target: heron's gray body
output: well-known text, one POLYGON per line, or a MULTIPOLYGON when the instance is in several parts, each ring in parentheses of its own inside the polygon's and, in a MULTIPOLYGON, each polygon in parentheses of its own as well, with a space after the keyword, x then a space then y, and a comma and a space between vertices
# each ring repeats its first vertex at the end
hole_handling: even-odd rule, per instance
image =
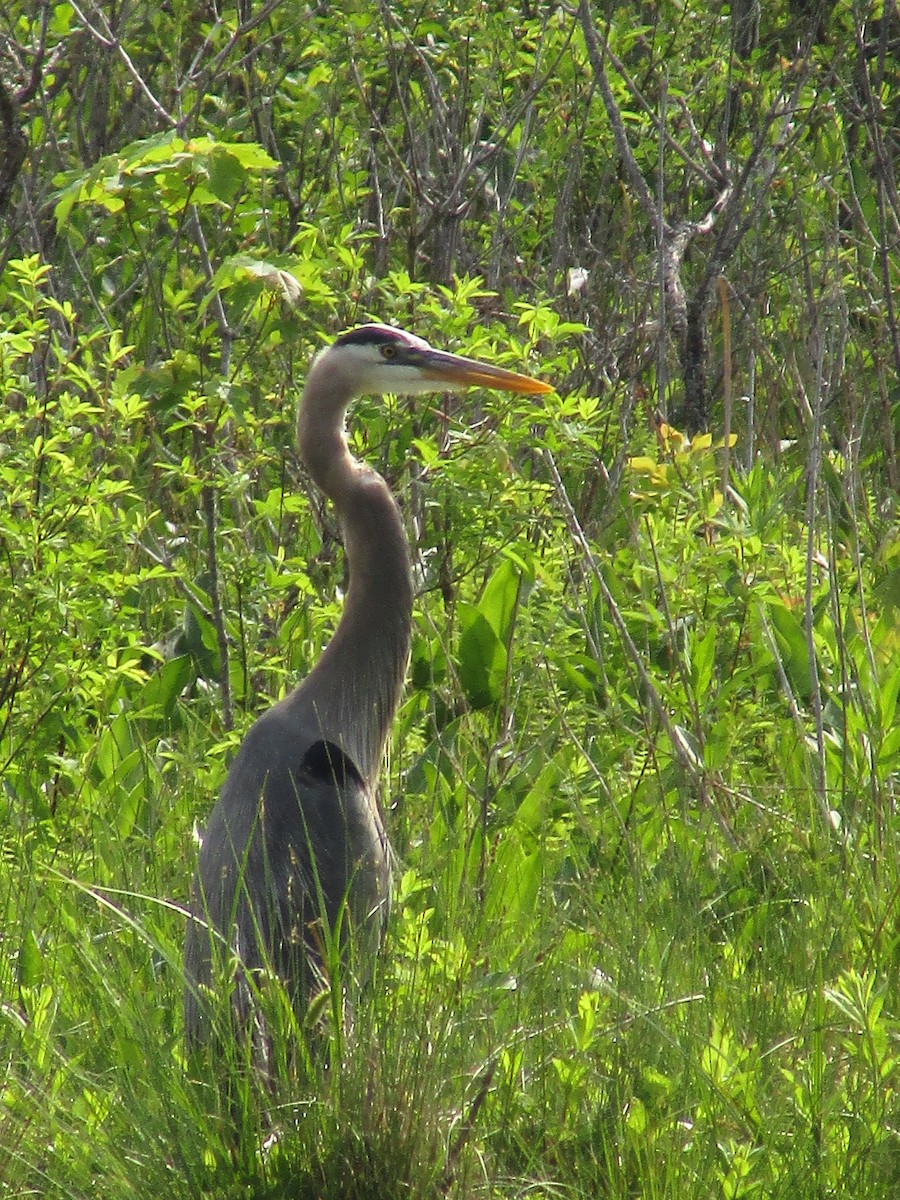
POLYGON ((300 693, 295 693, 264 714, 248 732, 209 820, 201 851, 192 904, 195 919, 189 922, 184 964, 189 982, 185 997, 186 1032, 191 1041, 205 1036, 206 1008, 196 985, 212 983, 212 960, 217 953, 234 953, 247 970, 269 965, 288 982, 295 1000, 300 1005, 319 983, 326 938, 341 924, 345 936, 352 932, 356 951, 350 965, 366 969, 382 932, 390 896, 390 851, 381 818, 371 790, 336 743, 324 740, 315 726, 295 717, 300 693))

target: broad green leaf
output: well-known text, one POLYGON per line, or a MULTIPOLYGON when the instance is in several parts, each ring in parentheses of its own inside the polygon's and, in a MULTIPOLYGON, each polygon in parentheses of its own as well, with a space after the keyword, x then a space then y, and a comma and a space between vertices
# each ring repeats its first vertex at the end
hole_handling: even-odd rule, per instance
POLYGON ((520 578, 518 570, 509 559, 504 558, 489 580, 477 605, 478 609, 488 622, 498 638, 504 645, 508 645, 512 632, 519 592, 520 578))
POLYGON ((96 763, 104 778, 108 780, 113 780, 122 769, 124 764, 135 752, 135 747, 130 720, 121 712, 104 729, 99 740, 96 757, 96 763))
POLYGON ((488 916, 490 921, 498 926, 508 922, 532 921, 535 915, 537 899, 546 863, 542 848, 525 851, 516 835, 508 830, 500 842, 491 867, 491 886, 488 903, 488 916))
POLYGON ((656 461, 648 456, 635 456, 628 459, 628 464, 631 469, 639 473, 654 474, 658 469, 658 465, 656 461))
POLYGON ((17 983, 19 987, 36 987, 41 983, 44 973, 44 962, 39 944, 32 928, 28 927, 25 931, 19 949, 17 969, 17 983))
POLYGON ((195 604, 189 603, 185 609, 183 622, 186 641, 186 648, 193 659, 200 674, 206 679, 217 680, 221 669, 219 659, 218 637, 214 626, 195 604))
POLYGON ((430 690, 434 684, 446 678, 447 662, 441 638, 428 639, 421 636, 415 636, 413 642, 410 667, 410 677, 413 687, 422 690, 430 690))
POLYGON ((210 156, 208 164, 208 184, 210 192, 218 199, 227 204, 231 204, 239 194, 244 186, 246 178, 246 172, 239 162, 237 157, 222 147, 217 147, 214 153, 210 156))
POLYGON ((253 142, 233 142, 223 143, 216 144, 216 150, 224 150, 236 160, 244 169, 254 171, 274 170, 280 166, 279 162, 271 157, 261 146, 253 142))
POLYGON ((461 630, 458 649, 459 677, 468 702, 475 708, 482 708, 498 701, 502 696, 507 660, 507 651, 494 629, 479 608, 461 604, 458 608, 461 630))
MULTIPOLYGON (((523 841, 529 836, 538 837, 552 806, 557 798, 563 768, 560 763, 560 754, 545 765, 519 805, 513 818, 511 825, 523 841)), ((562 756, 568 763, 568 750, 562 756)))
POLYGON ((887 732, 883 739, 879 751, 879 764, 891 770, 896 770, 900 761, 900 725, 887 732))
POLYGON ((178 697, 193 677, 193 665, 190 655, 179 655, 164 663, 160 670, 146 683, 136 704, 136 713, 142 717, 171 718, 178 697))
POLYGON ((803 625, 793 611, 780 602, 771 601, 768 607, 777 645, 780 652, 785 673, 795 693, 806 702, 812 694, 812 677, 803 625))
POLYGON ((715 654, 717 630, 715 625, 711 625, 702 639, 692 638, 691 673, 695 696, 700 700, 704 698, 708 690, 712 677, 715 654))
POLYGON ((882 728, 888 730, 892 729, 900 690, 900 668, 896 668, 888 677, 880 692, 881 719, 880 723, 882 728))

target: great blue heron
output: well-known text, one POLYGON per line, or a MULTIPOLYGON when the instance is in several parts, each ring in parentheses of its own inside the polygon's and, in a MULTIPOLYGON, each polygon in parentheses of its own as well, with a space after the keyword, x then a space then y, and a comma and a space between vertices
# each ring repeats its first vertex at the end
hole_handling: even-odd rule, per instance
POLYGON ((308 998, 323 970, 323 947, 338 924, 353 947, 352 968, 364 975, 380 940, 388 904, 390 881, 389 847, 375 797, 384 748, 399 700, 409 656, 413 592, 408 543, 399 509, 383 477, 351 456, 343 430, 349 401, 362 394, 413 394, 478 386, 523 393, 548 393, 550 385, 506 370, 436 350, 420 338, 386 325, 368 324, 341 335, 312 361, 298 409, 297 438, 301 457, 313 481, 334 504, 342 529, 351 580, 338 627, 312 671, 298 687, 256 721, 241 743, 204 835, 192 895, 185 951, 185 1027, 189 1044, 205 1037, 208 1018, 201 985, 211 985, 216 947, 235 956, 245 970, 270 965, 285 981, 296 1003, 308 998))

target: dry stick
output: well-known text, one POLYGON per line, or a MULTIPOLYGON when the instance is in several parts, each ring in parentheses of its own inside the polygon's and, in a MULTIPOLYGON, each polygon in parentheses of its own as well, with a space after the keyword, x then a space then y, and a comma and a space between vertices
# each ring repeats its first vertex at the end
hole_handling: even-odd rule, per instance
POLYGON ((878 72, 874 89, 867 65, 867 57, 861 24, 858 20, 854 22, 859 64, 858 78, 865 104, 864 117, 874 153, 877 177, 883 186, 889 200, 896 237, 900 232, 900 200, 893 168, 893 157, 885 145, 883 133, 885 111, 880 99, 882 83, 884 79, 884 62, 888 47, 888 29, 891 22, 883 18, 879 43, 878 72))
POLYGON ((728 493, 730 466, 730 445, 732 410, 732 375, 730 310, 727 281, 720 275, 717 281, 722 314, 723 352, 723 404, 724 408, 723 451, 723 461, 721 490, 723 502, 728 493))
MULTIPOLYGON (((31 69, 28 82, 16 90, 15 99, 17 105, 21 106, 32 100, 46 75, 55 71, 64 54, 65 41, 60 43, 47 54, 47 38, 50 14, 50 3, 46 0, 41 6, 40 28, 37 45, 28 49, 31 56, 31 69)), ((5 50, 13 60, 18 70, 24 74, 25 68, 22 55, 26 52, 24 46, 16 45, 7 37, 5 41, 5 50)))
POLYGON ((480 1073, 478 1090, 466 1116, 462 1122, 448 1150, 446 1165, 441 1177, 441 1191, 448 1190, 453 1181, 459 1159, 472 1134, 480 1109, 489 1092, 498 1063, 496 1059, 485 1066, 480 1073))
POLYGON ((858 605, 858 614, 857 618, 871 677, 874 684, 880 678, 870 634, 870 619, 868 613, 864 578, 862 569, 861 540, 857 497, 859 482, 858 439, 852 438, 848 447, 848 459, 850 478, 845 489, 846 503, 851 516, 852 530, 851 549, 856 580, 856 594, 858 605))
MULTIPOLYGON (((852 438, 849 442, 847 459, 850 477, 845 484, 845 498, 851 517, 853 535, 850 541, 856 584, 856 596, 858 604, 858 623, 865 650, 872 686, 877 692, 879 681, 879 673, 871 641, 860 549, 861 543, 857 502, 858 439, 852 438)), ((866 722, 868 733, 867 753, 869 758, 873 811, 875 815, 879 849, 883 847, 886 808, 877 770, 880 742, 877 717, 866 698, 866 692, 860 680, 860 669, 854 664, 852 656, 844 649, 844 638, 840 635, 839 640, 843 658, 849 659, 850 667, 866 722)), ((836 552, 836 538, 829 535, 829 560, 833 578, 837 579, 836 552)), ((838 632, 844 628, 840 620, 834 627, 838 632)), ((847 704, 850 693, 848 688, 843 702, 847 704)), ((834 589, 836 598, 839 593, 834 589)))
MULTIPOLYGON (((617 151, 628 176, 629 181, 651 224, 658 230, 659 222, 658 207, 633 154, 619 106, 608 81, 604 60, 608 56, 618 71, 620 66, 605 43, 601 49, 588 0, 580 0, 579 15, 595 83, 601 95, 612 130, 617 151)), ((634 95, 658 126, 660 142, 669 145, 711 185, 719 188, 720 193, 713 206, 700 222, 681 222, 677 231, 668 221, 662 220, 662 229, 666 238, 673 238, 683 227, 686 234, 709 233, 719 212, 728 204, 733 204, 735 190, 743 190, 757 156, 762 147, 763 137, 758 148, 754 148, 737 189, 725 176, 712 180, 705 169, 688 155, 676 140, 668 137, 660 119, 654 114, 632 84, 634 95)), ((765 126, 764 135, 767 131, 773 116, 765 126)), ((622 77, 631 82, 626 73, 622 77)))
POLYGON ((488 752, 480 805, 480 829, 481 841, 476 890, 480 907, 484 910, 485 896, 485 885, 489 836, 488 823, 490 813, 491 781, 495 762, 502 750, 510 744, 513 725, 514 700, 511 704, 511 691, 513 658, 512 647, 515 625, 520 610, 522 587, 521 575, 518 582, 510 631, 506 640, 506 667, 504 676, 502 712, 498 720, 499 732, 488 752))
MULTIPOLYGON (((0 78, 0 125, 3 131, 0 147, 0 217, 2 217, 10 201, 13 187, 28 153, 29 141, 17 123, 21 110, 33 100, 45 78, 56 71, 65 54, 66 42, 62 41, 48 52, 47 41, 51 7, 48 0, 41 5, 40 26, 37 43, 26 48, 17 44, 9 37, 4 38, 4 49, 20 76, 27 75, 27 81, 11 94, 0 78), (30 72, 26 70, 25 60, 26 53, 31 57, 30 72)), ((35 233, 35 242, 40 243, 44 238, 37 232, 38 220, 25 190, 25 210, 35 233)), ((76 255, 76 270, 83 275, 76 255)))
MULTIPOLYGON (((837 693, 840 699, 843 727, 844 731, 848 728, 847 717, 852 701, 851 677, 861 704, 867 732, 866 751, 870 766, 870 781, 875 782, 873 750, 876 744, 873 735, 873 726, 858 675, 851 662, 843 632, 845 625, 841 604, 842 598, 838 586, 829 588, 829 605, 833 627, 836 633, 835 646, 840 681, 837 693)), ((823 492, 826 526, 826 542, 829 574, 832 580, 838 581, 836 533, 828 491, 823 492)), ((850 776, 850 745, 846 736, 841 738, 840 803, 839 812, 843 814, 847 810, 848 792, 848 783, 850 776)), ((881 848, 881 826, 876 785, 873 791, 873 808, 878 836, 876 844, 881 848)), ((872 865, 875 872, 879 871, 879 856, 875 854, 872 865)), ((847 611, 852 603, 847 596, 847 611)))
MULTIPOLYGON (((609 782, 594 760, 582 738, 569 721, 566 710, 557 699, 555 712, 560 722, 560 728, 577 752, 602 792, 618 825, 620 834, 623 839, 627 836, 627 825, 613 797, 609 782)), ((594 841, 596 834, 582 804, 579 793, 576 789, 572 797, 572 810, 584 835, 594 841)), ((551 690, 556 692, 551 665, 545 656, 541 661, 551 690)))
POLYGON ((711 189, 722 186, 726 180, 726 174, 713 160, 691 116, 690 111, 683 97, 675 97, 690 134, 690 139, 700 155, 700 161, 695 157, 673 136, 665 128, 665 121, 662 116, 658 117, 650 105, 644 98, 638 85, 622 61, 605 40, 602 54, 608 58, 617 74, 623 79, 638 106, 658 127, 659 135, 670 149, 711 189))
POLYGON ((580 0, 579 17, 582 28, 595 82, 600 92, 612 129, 617 151, 633 188, 649 220, 655 224, 656 216, 656 204, 632 153, 618 105, 609 84, 594 23, 589 0, 580 0))
MULTIPOLYGON (((571 503, 551 452, 545 448, 542 456, 551 476, 569 533, 578 547, 603 598, 621 641, 648 697, 654 712, 664 729, 681 767, 692 780, 701 796, 708 794, 708 781, 702 764, 678 726, 672 723, 659 695, 644 665, 643 659, 628 630, 626 623, 608 586, 571 503)), ((737 847, 736 838, 719 812, 712 808, 725 837, 733 847, 737 847)))
POLYGON ((833 828, 827 794, 822 700, 814 638, 813 587, 813 567, 815 558, 817 495, 821 457, 822 394, 826 353, 823 334, 820 326, 817 339, 816 378, 807 466, 807 528, 804 601, 804 629, 812 689, 811 698, 816 737, 816 789, 826 831, 830 833, 833 828))
POLYGON ((746 398, 747 404, 747 432, 746 471, 749 472, 753 466, 755 454, 754 440, 755 436, 755 390, 757 351, 755 347, 751 345, 749 352, 748 377, 746 398))
POLYGON ((4 214, 12 193, 16 179, 26 158, 28 149, 28 141, 19 123, 19 111, 17 101, 9 94, 1 78, 0 80, 0 161, 0 218, 4 214))
POLYGON ((188 74, 188 82, 193 84, 201 81, 204 75, 208 78, 227 58, 237 43, 250 32, 260 25, 281 6, 283 0, 270 0, 259 11, 243 19, 231 35, 228 41, 202 69, 199 66, 200 58, 204 50, 212 44, 213 36, 224 23, 220 17, 212 28, 195 56, 188 74))
POLYGON ((117 35, 111 27, 105 15, 96 3, 91 2, 91 9, 102 29, 94 27, 74 0, 70 0, 70 4, 94 38, 107 49, 113 49, 118 53, 134 83, 145 96, 151 107, 160 119, 172 129, 177 125, 177 121, 162 105, 143 78, 117 35))
MULTIPOLYGON (((894 298, 891 259, 889 248, 900 232, 900 198, 894 173, 892 154, 886 149, 883 136, 884 108, 880 101, 880 88, 873 89, 868 69, 866 53, 860 20, 854 20, 859 60, 858 76, 865 104, 864 119, 875 157, 876 195, 879 221, 878 256, 884 291, 884 300, 895 370, 900 372, 900 326, 894 298), (894 229, 892 236, 888 227, 890 216, 894 229)), ((879 81, 883 79, 889 22, 885 13, 879 45, 878 70, 879 81)), ((886 428, 892 432, 892 424, 887 420, 886 428)), ((868 223, 863 220, 864 229, 868 223)))
POLYGON ((188 583, 180 576, 174 574, 175 569, 173 560, 164 547, 148 545, 145 541, 137 538, 135 545, 155 563, 165 568, 168 572, 172 573, 174 586, 190 604, 194 606, 204 619, 212 623, 214 619, 212 611, 208 607, 201 593, 192 585, 188 583))
MULTIPOLYGON (((228 322, 220 290, 216 289, 212 292, 211 305, 216 321, 221 341, 220 375, 223 380, 228 378, 230 370, 232 345, 235 335, 228 322)), ((197 205, 191 204, 191 221, 202 268, 208 285, 212 285, 214 273, 197 205)))
MULTIPOLYGON (((694 727, 696 741, 702 752, 705 746, 705 741, 699 705, 695 690, 692 686, 686 667, 686 656, 680 652, 678 644, 678 631, 670 609, 655 539, 649 517, 645 515, 644 522, 653 560, 660 603, 672 651, 673 660, 686 697, 694 727)), ((704 801, 708 798, 703 778, 701 795, 704 801)))
MULTIPOLYGON (((678 343, 684 394, 681 414, 689 426, 706 424, 706 362, 707 310, 712 300, 714 282, 756 218, 790 142, 808 124, 809 116, 798 122, 795 117, 802 89, 811 69, 811 59, 807 56, 793 75, 795 82, 788 97, 782 92, 764 115, 761 128, 738 172, 716 172, 714 179, 719 194, 701 221, 681 220, 675 225, 661 217, 632 151, 622 115, 607 78, 605 59, 616 62, 607 44, 600 44, 588 0, 580 0, 578 11, 591 68, 607 114, 618 153, 631 186, 657 236, 668 301, 669 321, 678 343), (703 269, 689 299, 681 277, 685 252, 695 237, 709 235, 716 226, 718 231, 703 269), (770 131, 779 120, 783 129, 773 148, 770 144, 770 131)), ((657 124, 661 145, 668 141, 661 117, 654 116, 627 74, 622 74, 639 103, 657 124)), ((696 163, 700 178, 708 177, 708 168, 696 163)))
MULTIPOLYGON (((549 81, 555 78, 558 65, 565 57, 575 28, 569 32, 550 65, 539 74, 535 68, 531 81, 512 107, 503 127, 503 132, 496 131, 490 144, 470 154, 450 194, 450 199, 460 192, 469 175, 485 162, 494 158, 498 152, 504 148, 530 109, 533 101, 545 88, 549 81)), ((441 98, 441 89, 432 69, 417 43, 410 36, 395 14, 386 4, 381 4, 381 10, 386 22, 394 25, 404 39, 409 52, 423 69, 435 108, 446 113, 446 107, 441 98)), ((408 128, 412 129, 409 116, 405 114, 408 128)))
POLYGON ((668 422, 667 395, 667 340, 665 336, 667 325, 666 296, 666 265, 665 256, 666 226, 664 210, 665 184, 665 139, 663 135, 666 123, 667 77, 664 70, 661 88, 658 148, 657 243, 658 271, 659 335, 657 339, 657 405, 660 415, 668 422))
MULTIPOLYGON (((773 632, 761 604, 758 610, 762 629, 775 663, 776 671, 791 716, 801 742, 806 743, 807 729, 785 670, 780 652, 773 632)), ((816 793, 826 833, 830 835, 836 830, 827 799, 816 793)))
MULTIPOLYGON (((218 506, 216 489, 210 476, 210 481, 202 484, 201 499, 205 522, 207 570, 209 577, 209 593, 219 655, 219 677, 223 725, 227 732, 233 728, 233 708, 230 681, 230 651, 222 601, 217 551, 218 506)), ((220 372, 223 379, 227 379, 231 361, 231 348, 235 335, 229 326, 220 291, 213 292, 211 305, 217 324, 221 340, 220 372)), ((197 207, 192 205, 191 216, 197 245, 207 284, 212 286, 213 270, 197 207)), ((207 422, 203 439, 208 453, 207 469, 211 470, 215 440, 215 422, 207 422)))
POLYGON ((206 555, 210 598, 213 622, 215 628, 220 661, 220 685, 223 727, 229 732, 233 727, 233 711, 230 681, 230 670, 229 647, 221 596, 216 545, 217 525, 217 497, 215 488, 211 482, 202 485, 201 494, 206 536, 206 555))
MULTIPOLYGON (((213 484, 203 484, 201 492, 207 543, 207 567, 210 584, 210 599, 220 658, 220 683, 223 725, 227 731, 233 729, 233 712, 230 682, 229 649, 221 598, 215 538, 217 526, 217 500, 213 484)), ((92 10, 101 28, 94 27, 73 0, 72 6, 96 40, 118 53, 133 81, 143 93, 159 118, 171 128, 179 124, 157 99, 141 75, 105 16, 94 1, 90 0, 92 10)), ((229 327, 220 294, 214 293, 212 304, 222 340, 222 376, 227 378, 230 362, 233 334, 229 327)), ((192 217, 202 264, 208 283, 213 274, 198 212, 195 205, 192 209, 192 217)), ((213 429, 207 426, 204 442, 209 450, 214 443, 213 429)))

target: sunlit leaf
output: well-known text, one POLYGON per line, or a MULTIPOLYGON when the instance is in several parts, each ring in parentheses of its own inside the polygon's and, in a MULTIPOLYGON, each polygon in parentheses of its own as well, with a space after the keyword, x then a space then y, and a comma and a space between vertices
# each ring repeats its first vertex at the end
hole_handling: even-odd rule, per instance
POLYGON ((490 622, 479 608, 467 605, 458 605, 458 613, 461 630, 458 647, 458 666, 459 678, 467 699, 473 708, 483 708, 501 699, 507 662, 507 651, 490 622))

